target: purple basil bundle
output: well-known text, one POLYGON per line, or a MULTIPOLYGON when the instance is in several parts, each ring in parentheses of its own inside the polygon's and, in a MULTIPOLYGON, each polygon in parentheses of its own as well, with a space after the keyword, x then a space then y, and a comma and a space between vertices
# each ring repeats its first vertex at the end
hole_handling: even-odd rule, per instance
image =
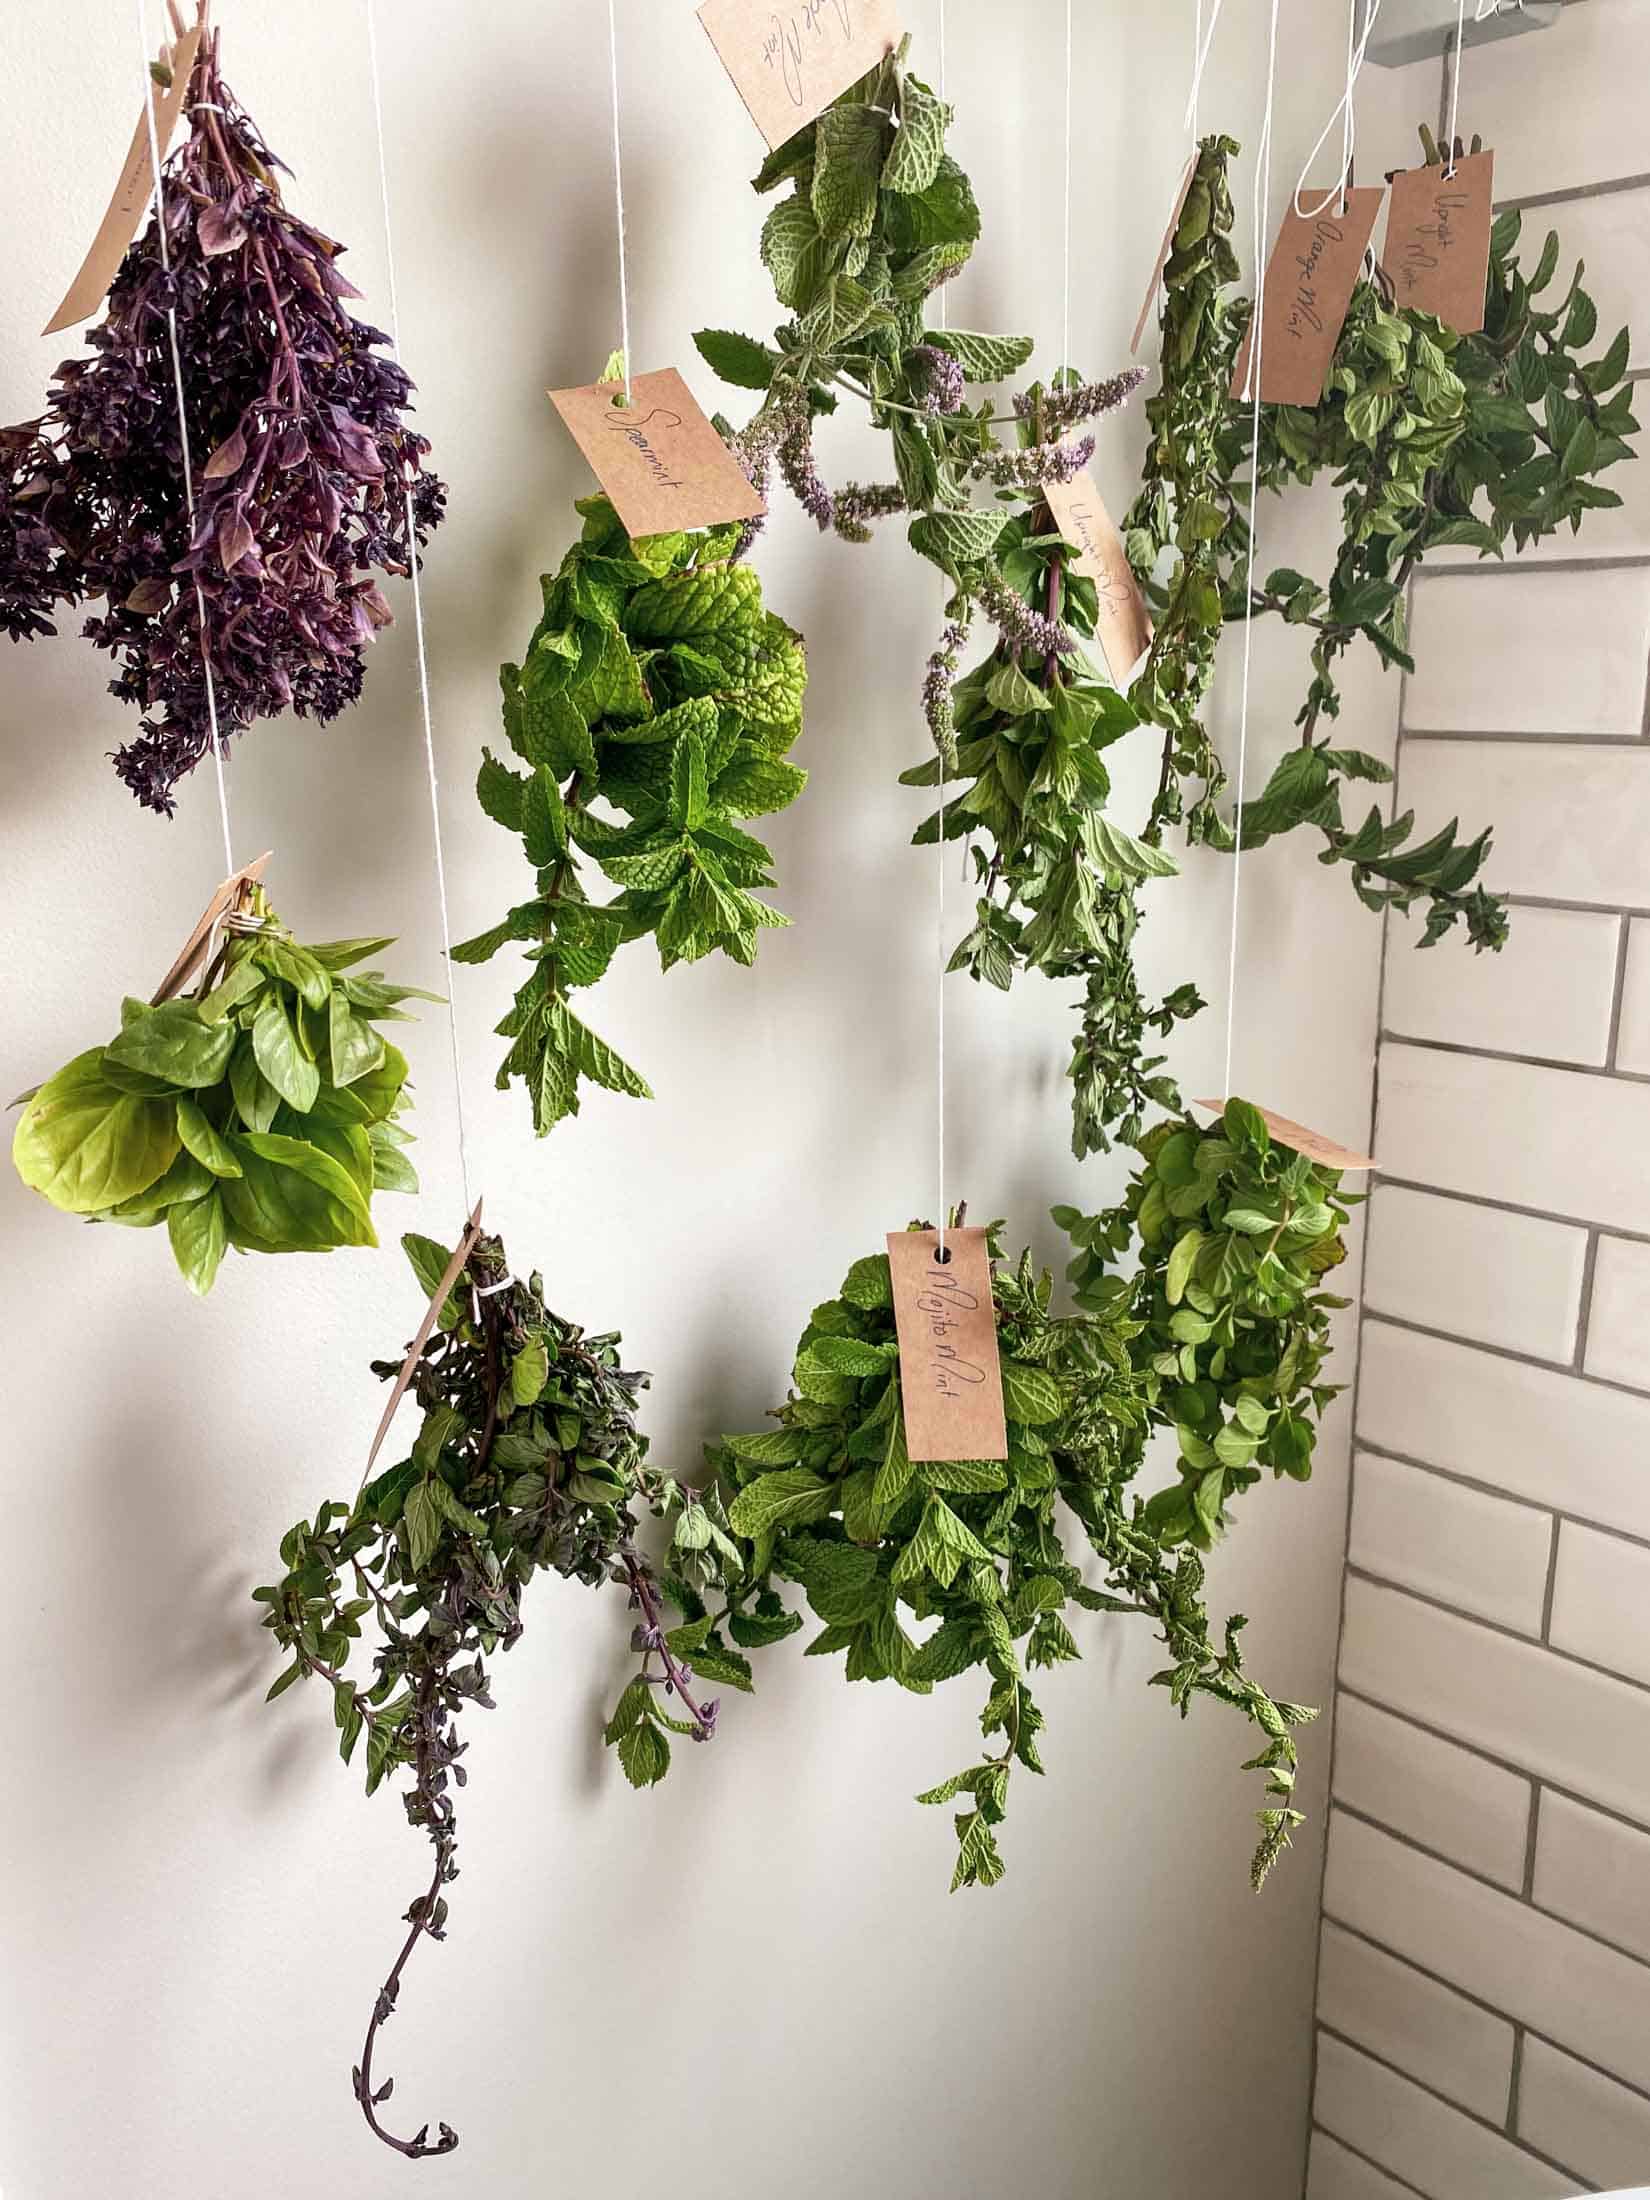
POLYGON ((365 645, 392 615, 376 576, 402 573, 443 514, 444 488, 422 465, 429 445, 406 424, 411 385, 379 330, 352 316, 343 301, 360 295, 336 267, 341 247, 283 204, 275 159, 219 74, 218 33, 207 34, 196 61, 185 114, 191 134, 164 174, 165 266, 157 215, 125 256, 86 356, 60 366, 42 419, 0 434, 0 624, 16 639, 52 630, 48 614, 59 604, 97 603, 83 631, 118 662, 111 692, 142 710, 141 731, 114 756, 117 773, 146 808, 171 814, 177 781, 210 751, 209 659, 221 738, 288 709, 327 722, 360 696, 365 645), (167 311, 175 309, 197 503, 190 529, 167 311))

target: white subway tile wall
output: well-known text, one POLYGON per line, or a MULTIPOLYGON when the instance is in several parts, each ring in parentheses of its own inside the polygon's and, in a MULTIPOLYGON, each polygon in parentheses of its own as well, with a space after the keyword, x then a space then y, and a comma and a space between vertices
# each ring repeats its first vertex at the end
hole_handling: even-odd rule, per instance
MULTIPOLYGON (((1512 936, 1502 954, 1470 958, 1454 939, 1417 954, 1413 920, 1388 916, 1374 1148, 1381 1164, 1369 1213, 1320 1976, 1317 2085, 1305 2200, 1486 2200, 1650 2186, 1650 713, 1650 467, 1612 470, 1622 509, 1499 564, 1453 549, 1415 578, 1410 597, 1415 670, 1402 694, 1396 809, 1495 833, 1487 881, 1512 899, 1512 936)), ((1627 319, 1634 365, 1650 368, 1650 146, 1643 123, 1650 12, 1644 0, 1571 0, 1552 30, 1468 50, 1460 123, 1496 149, 1497 198, 1553 197, 1522 209, 1526 250, 1560 233, 1560 285, 1583 256, 1605 344, 1627 319)), ((1361 77, 1359 160, 1374 172, 1413 160, 1413 123, 1437 116, 1437 63, 1361 77)))

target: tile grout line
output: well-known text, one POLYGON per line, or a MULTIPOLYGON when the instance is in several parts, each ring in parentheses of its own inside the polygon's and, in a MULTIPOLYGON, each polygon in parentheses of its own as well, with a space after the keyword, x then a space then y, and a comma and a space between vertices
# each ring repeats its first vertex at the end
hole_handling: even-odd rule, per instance
POLYGON ((1644 729, 1630 734, 1589 731, 1552 731, 1405 726, 1404 731, 1408 739, 1454 746, 1510 746, 1560 749, 1571 748, 1643 750, 1647 742, 1644 729))
POLYGON ((1534 1898, 1535 1871, 1538 1849, 1540 1812, 1543 1784, 1538 1777, 1531 1782, 1531 1797, 1528 1821, 1522 1893, 1525 1900, 1534 1908, 1540 1909, 1534 1898))
POLYGON ((1503 2128, 1507 2137, 1515 2143, 1519 2143, 1517 2128, 1526 2028, 1519 2020, 1511 2020, 1513 2032, 1506 2116, 1503 2128))
MULTIPOLYGON (((1517 1509, 1535 1513, 1583 1531, 1627 1545, 1636 1550, 1650 1552, 1650 1533, 1642 1535, 1607 1525, 1575 1513, 1552 1502, 1527 1496, 1359 1435, 1355 1440, 1357 1449, 1379 1459, 1390 1461, 1517 1509)), ((1477 1616, 1461 1610, 1456 1616, 1476 1621, 1477 1616)), ((1446 1609, 1455 1610, 1444 1600, 1436 1600, 1446 1609)), ((1521 1640, 1534 1641, 1534 1636, 1520 1636, 1521 1640)))
MULTIPOLYGON (((1349 1575, 1369 1585, 1404 1596, 1416 1603, 1511 1642, 1544 1654, 1567 1666, 1595 1674, 1650 1699, 1650 1680, 1640 1680, 1551 1642, 1475 1612, 1464 1610, 1440 1597, 1355 1563, 1348 1566, 1349 1575)), ((1526 1776, 1534 1777, 1533 1768, 1525 1768, 1526 1776)))
MULTIPOLYGON (((1591 1218, 1518 1203, 1490 1195, 1460 1189, 1435 1182, 1393 1174, 1383 1174, 1382 1182, 1393 1187, 1432 1195, 1519 1216, 1584 1230, 1591 1225, 1591 1218)), ((1611 1225, 1598 1224, 1601 1234, 1633 1243, 1650 1244, 1650 1231, 1634 1231, 1611 1225)))
MULTIPOLYGON (((1618 1067, 1622 1017, 1624 1008, 1628 960, 1633 920, 1623 912, 1618 917, 1619 932, 1612 1004, 1606 1052, 1606 1068, 1614 1072, 1618 1067)), ((1646 693, 1650 696, 1650 682, 1646 693)))
POLYGON ((1308 2140, 1310 2159, 1310 2139, 1315 2134, 1320 2133, 1362 2163, 1375 2170, 1404 2193, 1416 2196, 1416 2200, 1429 2200, 1429 2196, 1368 2153, 1345 2139, 1325 2125, 1314 2120, 1309 2127, 1308 2140))
MULTIPOLYGON (((1392 1329, 1460 1346, 1465 1350, 1527 1366, 1539 1372, 1556 1374, 1598 1390, 1610 1391, 1632 1398, 1645 1399, 1649 1392, 1615 1378, 1587 1372, 1578 1360, 1561 1361, 1530 1354, 1519 1348, 1466 1337, 1372 1307, 1369 1317, 1392 1329)), ((1587 1339, 1586 1307, 1584 1302, 1578 1322, 1578 1350, 1584 1350, 1587 1339)), ((1595 1226, 1587 1226, 1593 1238, 1606 1234, 1595 1226)), ((1591 1264, 1589 1260, 1584 1285, 1591 1282, 1591 1264)), ((1644 1539, 1650 1539, 1649 1526, 1644 1539)))
POLYGON ((1551 1632, 1563 1523, 1555 1513, 1553 1520, 1544 1586, 1539 1639, 1547 1649, 1554 1649, 1551 1632))
MULTIPOLYGON (((1615 1823, 1624 1829, 1650 1839, 1650 1814, 1643 1819, 1635 1819, 1619 1808, 1512 1761, 1481 1742, 1470 1740, 1412 1711, 1378 1696, 1360 1683, 1342 1680, 1339 1690, 1370 1708, 1397 1719, 1434 1739, 1448 1744, 1526 1782, 1538 1779, 1548 1792, 1585 1810, 1615 1823)), ((1424 1847, 1384 1822, 1343 1803, 1337 1803, 1335 1807, 1348 1809, 1413 1847, 1424 1847)), ((1439 1860, 1510 1893, 1504 1883, 1493 1880, 1438 1852, 1439 1860)), ((1650 1958, 1622 1946, 1617 1952, 1632 1956, 1635 1961, 1650 1962, 1650 1958)), ((1616 1945, 1605 1940, 1607 1947, 1616 1945)))
POLYGON ((1617 1387, 1613 1378, 1588 1377, 1586 1365, 1599 1245, 1604 1233, 1595 1225, 1588 1228, 1578 1298, 1574 1348, 1570 1365, 1571 1372, 1584 1379, 1607 1382, 1611 1387, 1617 1387))
MULTIPOLYGON (((1379 2051, 1320 2021, 1320 2031, 1407 2083, 1486 2133, 1512 2143, 1522 2153, 1567 2177, 1577 2174, 1555 2159, 1530 2146, 1526 2141, 1513 2137, 1507 2124, 1498 2125, 1392 2061, 1379 2051)), ((1519 2043, 1515 2037, 1515 2058, 1519 2043)))
MULTIPOLYGON (((1476 2009, 1511 2026, 1518 2023, 1528 2038, 1575 2062, 1640 2101, 1650 2102, 1650 2092, 1526 2020, 1514 2020, 1508 2011, 1441 1972, 1422 1963, 1332 1912, 1326 1914, 1326 1922, 1416 1973, 1420 1977, 1459 1996, 1476 2009)), ((1362 2052, 1379 2055, 1353 2040, 1362 2052)), ((1425 2090, 1432 2091, 1421 2079, 1415 2082, 1425 2090)), ((1320 2021, 1320 2030, 1334 2030, 1320 2021)))
MULTIPOLYGON (((1614 1082, 1650 1084, 1650 1072, 1616 1070, 1608 1060, 1602 1063, 1528 1054, 1511 1050, 1419 1036, 1388 1028, 1380 1033, 1381 1044, 1401 1045, 1423 1051, 1505 1063, 1614 1082)), ((1615 982, 1619 983, 1623 972, 1618 968, 1615 982)))

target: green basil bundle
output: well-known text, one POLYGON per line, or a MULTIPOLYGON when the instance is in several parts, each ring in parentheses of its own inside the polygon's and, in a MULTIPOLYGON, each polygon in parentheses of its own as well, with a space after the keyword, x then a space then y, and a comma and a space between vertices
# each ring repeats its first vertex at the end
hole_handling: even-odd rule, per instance
POLYGON ((153 1003, 127 998, 116 1039, 81 1054, 28 1095, 13 1141, 13 1161, 22 1180, 64 1212, 141 1227, 165 1223, 178 1267, 193 1292, 209 1291, 227 1247, 272 1254, 376 1245, 370 1202, 376 1189, 416 1191, 417 1177, 403 1150, 411 1135, 397 1121, 406 1103, 407 1061, 374 1026, 402 1016, 401 1001, 439 998, 354 967, 392 941, 373 937, 304 947, 280 924, 255 885, 244 913, 193 995, 153 1003))

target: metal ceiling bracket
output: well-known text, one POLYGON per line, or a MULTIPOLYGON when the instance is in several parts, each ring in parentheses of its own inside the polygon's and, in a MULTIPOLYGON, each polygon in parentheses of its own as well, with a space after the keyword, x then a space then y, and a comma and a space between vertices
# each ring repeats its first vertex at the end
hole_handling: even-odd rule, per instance
MULTIPOLYGON (((1383 0, 1366 53, 1370 62, 1390 67, 1442 56, 1453 49, 1460 12, 1457 0, 1383 0)), ((1562 0, 1466 0, 1463 43, 1467 47, 1552 27, 1562 12, 1562 0)))

